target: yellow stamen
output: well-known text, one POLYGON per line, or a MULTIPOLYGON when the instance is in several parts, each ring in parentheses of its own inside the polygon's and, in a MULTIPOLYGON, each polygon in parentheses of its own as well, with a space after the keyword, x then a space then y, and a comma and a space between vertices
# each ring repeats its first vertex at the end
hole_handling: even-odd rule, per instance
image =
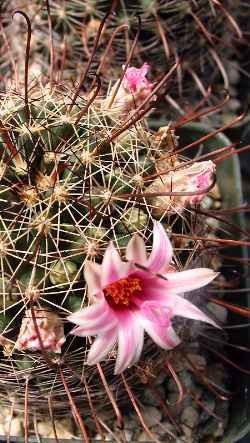
POLYGON ((136 278, 129 277, 127 278, 121 279, 115 282, 108 285, 104 290, 105 296, 110 298, 110 301, 117 305, 121 304, 122 305, 128 306, 133 295, 138 295, 142 291, 140 279, 136 278))

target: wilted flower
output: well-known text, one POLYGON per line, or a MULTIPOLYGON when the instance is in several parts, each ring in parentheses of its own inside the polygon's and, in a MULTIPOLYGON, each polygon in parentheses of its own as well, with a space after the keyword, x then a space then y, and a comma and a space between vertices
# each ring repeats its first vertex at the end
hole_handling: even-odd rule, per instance
POLYGON ((127 69, 118 91, 112 104, 112 101, 111 103, 113 95, 116 90, 119 80, 115 83, 110 92, 106 100, 105 99, 104 107, 108 107, 112 105, 112 110, 124 111, 136 108, 150 93, 154 84, 147 80, 146 76, 149 70, 149 65, 145 62, 141 68, 129 67, 127 69))
POLYGON ((153 215, 162 215, 165 211, 176 212, 180 212, 189 204, 197 204, 203 199, 206 194, 209 187, 213 182, 213 178, 216 168, 215 162, 211 161, 194 162, 191 166, 185 167, 172 171, 168 174, 162 175, 153 182, 147 189, 147 193, 161 193, 166 192, 174 193, 176 192, 183 193, 183 195, 157 196, 151 198, 152 209, 153 215), (192 195, 185 195, 186 191, 194 194, 192 195))
POLYGON ((170 265, 173 253, 171 244, 160 222, 155 222, 153 233, 153 243, 151 255, 147 257, 145 244, 142 238, 135 234, 129 242, 126 249, 126 262, 122 261, 117 251, 111 242, 106 251, 101 265, 88 261, 85 266, 85 278, 88 285, 88 294, 93 304, 71 315, 68 319, 78 326, 71 333, 78 336, 97 336, 89 352, 87 363, 91 365, 101 361, 112 349, 114 345, 118 342, 118 352, 115 369, 116 375, 139 360, 142 350, 145 330, 159 346, 165 349, 172 349, 181 342, 172 326, 171 321, 174 316, 181 316, 192 319, 199 320, 215 325, 215 323, 194 305, 183 297, 183 293, 205 286, 214 279, 216 274, 212 269, 200 268, 180 272, 176 272, 174 267, 170 265))
POLYGON ((24 351, 25 350, 36 351, 44 349, 57 353, 61 353, 61 347, 65 341, 64 330, 63 324, 61 318, 52 311, 34 308, 34 313, 41 340, 43 347, 41 345, 33 319, 31 310, 27 310, 23 318, 19 334, 15 346, 16 349, 24 351))

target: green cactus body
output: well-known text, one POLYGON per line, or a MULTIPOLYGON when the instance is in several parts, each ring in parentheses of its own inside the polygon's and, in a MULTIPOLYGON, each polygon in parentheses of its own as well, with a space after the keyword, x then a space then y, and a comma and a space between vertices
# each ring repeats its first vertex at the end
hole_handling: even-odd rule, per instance
POLYGON ((102 100, 97 98, 78 122, 77 120, 81 107, 86 105, 88 97, 78 99, 72 107, 68 105, 71 93, 66 88, 43 86, 36 86, 30 93, 31 106, 28 121, 26 110, 19 98, 11 90, 0 110, 0 116, 5 132, 1 133, 2 161, 2 174, 0 188, 2 255, 1 269, 4 274, 13 276, 15 298, 5 297, 5 305, 9 312, 15 312, 24 303, 32 301, 51 305, 56 304, 60 312, 72 303, 76 306, 87 302, 84 297, 86 291, 83 274, 85 260, 101 261, 110 240, 112 240, 122 252, 135 231, 149 238, 152 227, 151 209, 145 198, 139 198, 139 194, 145 192, 148 185, 147 178, 156 172, 156 161, 161 154, 167 151, 168 147, 159 145, 142 124, 137 124, 136 128, 127 129, 111 143, 107 135, 117 127, 117 117, 103 108, 102 100))

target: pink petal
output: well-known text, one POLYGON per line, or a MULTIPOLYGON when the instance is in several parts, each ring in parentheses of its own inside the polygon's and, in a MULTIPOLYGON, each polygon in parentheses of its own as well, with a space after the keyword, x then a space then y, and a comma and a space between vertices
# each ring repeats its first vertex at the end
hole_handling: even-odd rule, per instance
POLYGON ((163 275, 167 278, 168 284, 168 290, 169 294, 173 293, 177 294, 186 292, 194 290, 204 286, 211 282, 218 274, 211 269, 207 268, 198 268, 194 269, 180 272, 168 273, 163 275))
POLYGON ((144 63, 140 70, 141 74, 141 76, 145 77, 148 72, 150 67, 148 63, 144 63))
POLYGON ((180 316, 191 319, 196 320, 202 321, 210 324, 216 327, 218 327, 218 325, 211 319, 198 308, 193 304, 187 300, 177 295, 174 297, 173 304, 173 316, 180 316))
MULTIPOLYGON (((171 309, 171 302, 173 295, 169 296, 168 291, 168 283, 166 280, 158 278, 159 277, 144 278, 145 274, 141 273, 141 277, 142 291, 142 296, 138 297, 134 296, 133 301, 140 310, 142 305, 146 302, 147 303, 155 302, 160 304, 165 306, 163 307, 168 307, 168 301, 171 309)), ((136 274, 137 276, 137 271, 136 274)))
POLYGON ((98 264, 90 261, 86 261, 84 269, 84 275, 88 288, 88 293, 89 297, 92 297, 97 294, 102 290, 101 285, 101 266, 98 264))
POLYGON ((140 356, 142 351, 144 335, 143 333, 143 329, 138 321, 136 317, 131 311, 127 310, 119 313, 118 341, 118 352, 115 369, 115 374, 118 374, 122 372, 133 363, 138 360, 140 356))
POLYGON ((101 316, 103 313, 108 308, 108 304, 103 296, 103 300, 101 302, 95 303, 76 312, 75 312, 67 317, 67 320, 78 325, 82 325, 83 323, 90 322, 101 316))
POLYGON ((86 336, 91 335, 95 335, 99 333, 110 329, 117 324, 117 320, 112 310, 109 306, 105 299, 102 302, 96 303, 73 314, 68 317, 68 320, 80 326, 79 327, 70 332, 75 335, 86 336))
POLYGON ((139 320, 141 324, 148 334, 153 340, 156 344, 164 349, 168 350, 173 348, 179 344, 180 343, 180 339, 178 337, 174 332, 173 328, 170 325, 168 328, 164 326, 160 326, 160 325, 154 322, 148 321, 143 315, 139 315, 139 320))
POLYGON ((129 365, 130 366, 134 365, 140 358, 143 349, 144 339, 144 331, 143 327, 140 327, 138 331, 137 338, 135 345, 136 345, 134 351, 134 352, 129 365))
POLYGON ((98 324, 92 325, 87 326, 87 325, 83 326, 79 326, 73 329, 70 333, 70 334, 81 337, 93 336, 96 335, 106 332, 113 328, 117 325, 117 321, 113 321, 107 322, 107 318, 103 318, 99 320, 98 324))
POLYGON ((152 251, 148 260, 147 265, 152 272, 159 272, 168 266, 173 254, 172 246, 168 237, 163 227, 160 222, 154 222, 153 237, 153 242, 152 251))
POLYGON ((130 67, 128 68, 127 69, 125 73, 124 78, 125 83, 127 83, 127 87, 133 92, 135 92, 139 89, 145 87, 147 87, 150 83, 145 77, 148 72, 149 68, 149 65, 145 62, 141 68, 130 67))
POLYGON ((103 334, 100 334, 95 340, 90 349, 88 356, 87 363, 88 365, 92 365, 97 363, 101 361, 112 349, 117 339, 117 328, 114 328, 103 334))
POLYGON ((179 345, 181 342, 180 338, 178 336, 172 326, 170 326, 167 331, 168 336, 170 340, 174 343, 175 343, 175 346, 179 345))
POLYGON ((129 275, 129 270, 131 267, 130 263, 126 263, 122 261, 119 255, 112 242, 111 242, 105 252, 103 259, 102 266, 102 273, 101 280, 102 288, 104 288, 110 284, 125 277, 129 275))
POLYGON ((145 244, 143 240, 143 238, 136 234, 135 234, 129 242, 126 248, 126 258, 130 261, 144 265, 146 264, 147 257, 145 244))
POLYGON ((161 304, 157 301, 153 301, 151 300, 149 301, 145 301, 141 304, 140 309, 140 311, 144 318, 145 318, 151 322, 157 323, 159 326, 164 327, 169 327, 171 323, 172 311, 172 309, 163 304, 161 304))

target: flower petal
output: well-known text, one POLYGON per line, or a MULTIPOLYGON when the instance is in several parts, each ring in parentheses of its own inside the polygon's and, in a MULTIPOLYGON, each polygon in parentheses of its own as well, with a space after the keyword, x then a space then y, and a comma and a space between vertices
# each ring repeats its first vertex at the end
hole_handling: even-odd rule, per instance
POLYGON ((139 320, 141 324, 144 328, 148 334, 153 340, 156 344, 164 349, 168 350, 173 348, 176 346, 180 343, 180 339, 178 337, 174 332, 174 331, 171 325, 167 328, 158 324, 154 322, 149 321, 146 319, 141 315, 140 314, 139 319, 139 320))
POLYGON ((113 328, 117 325, 117 322, 113 320, 109 322, 108 322, 106 318, 102 318, 101 320, 100 318, 98 324, 92 325, 90 325, 78 326, 71 331, 70 334, 81 337, 93 336, 108 331, 113 328))
POLYGON ((171 295, 172 292, 176 294, 191 291, 197 289, 206 285, 212 281, 218 274, 211 269, 207 268, 198 268, 190 270, 184 271, 164 274, 167 279, 168 283, 168 291, 171 295))
POLYGON ((84 277, 88 287, 88 293, 89 297, 92 297, 97 294, 102 290, 101 285, 101 266, 98 264, 90 261, 86 261, 84 268, 84 277))
POLYGON ((160 222, 154 222, 153 237, 153 242, 152 251, 148 260, 147 265, 152 272, 159 272, 168 266, 173 254, 172 246, 168 237, 163 227, 160 222))
POLYGON ((171 308, 167 307, 166 304, 162 304, 157 301, 149 300, 151 301, 146 301, 140 305, 140 311, 144 318, 151 322, 157 323, 159 326, 168 328, 171 324, 172 312, 171 308))
POLYGON ((118 252, 111 241, 105 252, 102 263, 102 273, 101 280, 102 288, 104 288, 110 284, 121 279, 126 277, 132 264, 123 262, 120 257, 118 252))
POLYGON ((141 237, 137 234, 135 234, 129 242, 126 248, 126 258, 130 261, 145 265, 146 263, 147 257, 145 244, 143 238, 141 237))
POLYGON ((81 325, 87 322, 90 322, 95 320, 100 317, 107 308, 108 307, 105 298, 100 302, 96 303, 95 303, 89 306, 79 310, 75 312, 67 317, 67 320, 78 325, 81 325))
POLYGON ((144 341, 144 329, 145 328, 141 327, 139 328, 138 329, 138 333, 136 339, 137 339, 135 344, 136 344, 133 355, 131 358, 131 360, 129 366, 131 366, 135 364, 139 359, 141 355, 143 347, 144 341))
POLYGON ((136 316, 131 311, 127 310, 125 311, 120 311, 119 315, 118 340, 118 353, 115 368, 115 374, 119 374, 122 372, 133 363, 138 360, 140 356, 142 351, 144 335, 143 333, 143 329, 138 321, 136 316))
POLYGON ((80 326, 71 331, 71 334, 82 336, 95 335, 99 333, 110 329, 116 325, 117 321, 113 311, 109 306, 105 299, 101 302, 98 302, 75 313, 69 316, 68 320, 80 326))
POLYGON ((92 365, 97 363, 101 361, 112 349, 117 339, 117 328, 114 328, 103 334, 100 334, 95 340, 91 347, 88 355, 87 362, 88 365, 92 365))
POLYGON ((170 326, 167 331, 168 337, 173 341, 171 342, 175 343, 175 346, 179 345, 181 342, 180 338, 179 338, 174 329, 172 326, 170 326))
POLYGON ((196 320, 202 321, 210 324, 216 327, 219 327, 216 323, 205 314, 197 307, 192 303, 184 298, 180 296, 176 295, 173 301, 173 316, 180 316, 191 319, 196 320))

